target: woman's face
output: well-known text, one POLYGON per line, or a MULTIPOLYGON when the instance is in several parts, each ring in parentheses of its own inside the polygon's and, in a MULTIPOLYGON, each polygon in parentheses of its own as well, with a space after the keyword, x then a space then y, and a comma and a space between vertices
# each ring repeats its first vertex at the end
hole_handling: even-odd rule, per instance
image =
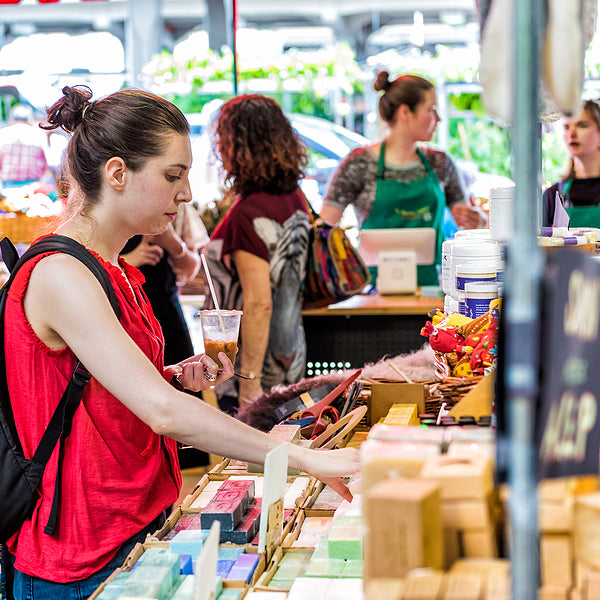
POLYGON ((188 176, 192 161, 192 156, 190 143, 188 135, 172 134, 165 139, 165 149, 162 155, 149 159, 139 172, 128 171, 126 175, 130 180, 131 185, 128 189, 129 208, 131 212, 131 218, 137 221, 140 232, 152 234, 161 233, 175 217, 182 202, 189 202, 192 198, 188 176))
POLYGON ((432 141, 437 125, 440 120, 438 113, 437 96, 434 88, 424 92, 423 99, 417 106, 414 112, 410 113, 408 122, 409 130, 415 141, 432 141))
POLYGON ((600 131, 594 121, 584 108, 579 114, 574 117, 564 119, 564 137, 568 150, 572 157, 577 158, 589 157, 599 153, 600 146, 600 131))

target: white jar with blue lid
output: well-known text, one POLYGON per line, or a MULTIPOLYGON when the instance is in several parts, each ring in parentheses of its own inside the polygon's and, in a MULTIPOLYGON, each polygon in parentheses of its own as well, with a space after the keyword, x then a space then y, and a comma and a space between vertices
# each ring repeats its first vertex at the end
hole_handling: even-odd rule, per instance
POLYGON ((451 247, 450 268, 451 285, 452 287, 450 294, 456 297, 456 277, 457 269, 463 265, 467 264, 484 263, 490 263, 498 266, 501 262, 501 250, 498 243, 489 239, 475 237, 471 238, 466 236, 455 239, 451 247))
POLYGON ((474 261, 459 265, 456 269, 456 273, 455 286, 457 291, 464 291, 466 283, 477 282, 484 282, 488 283, 497 281, 497 263, 474 261))
POLYGON ((489 311, 490 302, 498 298, 498 282, 480 283, 474 282, 465 284, 465 304, 466 316, 475 319, 489 311))

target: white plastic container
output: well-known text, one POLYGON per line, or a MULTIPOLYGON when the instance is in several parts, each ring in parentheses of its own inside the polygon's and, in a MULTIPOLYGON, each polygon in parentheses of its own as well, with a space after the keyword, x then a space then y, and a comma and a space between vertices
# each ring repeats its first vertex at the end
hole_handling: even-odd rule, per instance
POLYGON ((497 263, 477 261, 473 261, 457 266, 456 270, 455 287, 458 292, 464 291, 466 283, 477 282, 483 282, 488 283, 497 281, 497 263))
POLYGON ((508 242, 512 238, 514 231, 514 209, 515 185, 508 187, 491 188, 489 198, 489 216, 491 239, 502 242, 508 242))
POLYGON ((467 316, 465 300, 465 292, 460 290, 457 294, 458 298, 457 302, 458 306, 458 311, 457 311, 459 314, 467 316))
POLYGON ((489 228, 484 228, 480 229, 466 229, 458 230, 454 235, 454 239, 459 238, 474 238, 474 237, 486 239, 491 239, 491 232, 489 228))
POLYGON ((448 314, 455 313, 459 313, 459 307, 458 300, 447 294, 444 299, 444 311, 448 314))
POLYGON ((465 287, 465 298, 466 316, 475 319, 484 314, 489 310, 489 306, 492 301, 498 297, 498 283, 467 283, 465 287))
POLYGON ((456 238, 451 238, 446 240, 442 243, 441 272, 441 283, 443 292, 447 295, 452 295, 454 287, 451 272, 451 248, 456 242, 456 238))
POLYGON ((495 265, 497 269, 501 262, 501 250, 499 244, 493 240, 472 238, 457 238, 451 247, 450 266, 451 289, 449 291, 450 295, 457 298, 456 279, 456 273, 458 268, 466 264, 483 263, 495 265))

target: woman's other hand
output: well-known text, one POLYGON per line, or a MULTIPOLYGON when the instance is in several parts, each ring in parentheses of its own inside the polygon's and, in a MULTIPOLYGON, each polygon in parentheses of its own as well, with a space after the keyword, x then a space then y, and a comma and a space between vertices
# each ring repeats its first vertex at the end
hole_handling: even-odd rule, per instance
POLYGON ((160 261, 165 251, 160 246, 150 242, 146 236, 143 236, 141 242, 131 252, 121 255, 123 259, 136 268, 146 265, 154 266, 160 261))
POLYGON ((218 356, 223 366, 222 368, 209 356, 205 354, 196 355, 174 365, 167 366, 164 370, 165 378, 170 382, 174 376, 186 390, 195 392, 209 389, 225 381, 233 376, 233 365, 225 353, 220 352, 218 356))
POLYGON ((473 229, 486 228, 488 225, 488 221, 487 217, 481 208, 472 206, 468 204, 455 204, 450 209, 456 223, 460 228, 467 229, 473 229))

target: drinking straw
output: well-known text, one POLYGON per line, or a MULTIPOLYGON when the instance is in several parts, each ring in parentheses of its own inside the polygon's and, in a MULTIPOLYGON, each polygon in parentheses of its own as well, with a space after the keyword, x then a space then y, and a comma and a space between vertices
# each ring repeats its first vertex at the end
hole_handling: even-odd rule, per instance
POLYGON ((213 285, 212 279, 210 274, 206 260, 205 254, 201 254, 201 258, 209 286, 214 306, 216 310, 220 310, 213 285))
MULTIPOLYGON (((206 254, 202 253, 201 258, 206 276, 209 286, 214 306, 216 310, 220 311, 219 305, 217 299, 212 280, 208 267, 205 255, 206 254)), ((222 332, 225 332, 225 327, 224 323, 223 318, 220 312, 219 313, 219 319, 222 332)))

